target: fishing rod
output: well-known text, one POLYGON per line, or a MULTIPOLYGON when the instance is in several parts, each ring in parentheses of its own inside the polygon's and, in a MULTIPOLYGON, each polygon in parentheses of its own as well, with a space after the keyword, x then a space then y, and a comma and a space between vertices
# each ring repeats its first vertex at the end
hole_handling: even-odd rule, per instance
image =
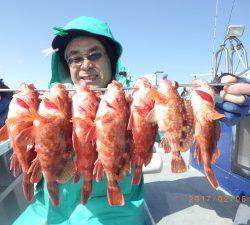
MULTIPOLYGON (((218 86, 222 87, 228 85, 235 84, 235 82, 230 82, 226 83, 207 83, 211 86, 218 86)), ((182 84, 177 83, 177 87, 187 87, 194 86, 198 86, 200 85, 190 83, 188 84, 182 84)), ((21 90, 19 89, 0 89, 0 92, 18 92, 21 90)), ((108 89, 106 88, 90 88, 90 90, 95 91, 101 91, 99 92, 105 91, 108 89)), ((133 87, 123 87, 122 90, 130 90, 137 89, 139 88, 133 87)), ((49 89, 35 89, 36 91, 41 92, 47 92, 51 90, 49 89)), ((75 91, 75 89, 65 89, 68 91, 75 91)), ((155 85, 152 87, 156 88, 160 85, 155 85)))

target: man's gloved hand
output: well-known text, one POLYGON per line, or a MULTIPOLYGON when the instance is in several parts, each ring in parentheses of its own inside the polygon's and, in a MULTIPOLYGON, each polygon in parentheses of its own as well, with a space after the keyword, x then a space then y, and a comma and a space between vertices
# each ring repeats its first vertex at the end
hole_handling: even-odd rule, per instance
MULTIPOLYGON (((226 86, 220 91, 220 95, 221 96, 216 99, 216 106, 217 110, 225 115, 225 117, 221 121, 225 122, 227 125, 232 126, 236 124, 242 120, 246 115, 248 112, 250 108, 250 83, 237 83, 235 84, 226 86)), ((222 83, 231 82, 237 82, 237 78, 229 75, 221 77, 221 81, 222 83)))

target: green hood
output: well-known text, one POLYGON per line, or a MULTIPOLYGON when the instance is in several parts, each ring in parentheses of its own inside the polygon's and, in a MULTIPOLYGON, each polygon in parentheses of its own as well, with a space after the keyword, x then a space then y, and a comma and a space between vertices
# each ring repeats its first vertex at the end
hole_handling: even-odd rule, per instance
POLYGON ((122 72, 126 72, 126 70, 119 59, 122 53, 122 47, 120 43, 115 40, 113 36, 107 23, 104 22, 95 18, 81 16, 71 21, 65 26, 63 28, 59 27, 55 27, 52 29, 56 30, 55 37, 52 43, 52 47, 56 52, 52 56, 51 65, 52 75, 49 86, 50 88, 55 82, 66 83, 72 83, 69 72, 65 67, 65 62, 62 55, 68 42, 70 41, 72 37, 81 36, 92 36, 98 39, 103 39, 110 44, 113 53, 116 60, 116 69, 115 78, 125 86, 129 86, 130 82, 128 79, 120 74, 122 72))

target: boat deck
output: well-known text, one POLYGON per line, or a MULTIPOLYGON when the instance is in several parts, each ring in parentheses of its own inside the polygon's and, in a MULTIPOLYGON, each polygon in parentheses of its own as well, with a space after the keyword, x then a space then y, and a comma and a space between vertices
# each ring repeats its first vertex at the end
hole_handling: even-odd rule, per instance
MULTIPOLYGON (((230 225, 234 224, 245 225, 245 224, 250 225, 250 198, 246 199, 244 204, 239 202, 236 198, 231 196, 222 189, 217 190, 213 189, 204 175, 197 170, 191 167, 189 169, 186 173, 178 174, 174 174, 170 172, 171 155, 163 153, 163 152, 160 148, 158 153, 163 157, 163 168, 160 174, 148 174, 144 175, 145 185, 145 200, 156 225, 180 225, 184 224, 189 225, 230 225)), ((189 151, 183 154, 185 162, 189 163, 189 151)))

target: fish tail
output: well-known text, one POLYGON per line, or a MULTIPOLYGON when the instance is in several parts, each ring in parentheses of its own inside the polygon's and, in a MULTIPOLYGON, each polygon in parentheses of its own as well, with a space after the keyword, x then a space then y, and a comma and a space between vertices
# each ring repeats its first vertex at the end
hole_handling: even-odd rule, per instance
POLYGON ((10 170, 13 170, 13 174, 15 178, 16 177, 19 175, 19 167, 20 169, 19 162, 17 156, 13 153, 10 159, 10 170))
POLYGON ((31 183, 37 183, 41 180, 42 176, 42 174, 40 164, 38 160, 35 160, 31 165, 28 171, 28 173, 31 173, 30 180, 31 183))
POLYGON ((132 184, 135 185, 139 185, 141 179, 142 171, 142 167, 140 166, 136 166, 135 171, 133 177, 132 184))
POLYGON ((216 147, 213 152, 211 160, 211 163, 214 164, 216 162, 220 155, 220 152, 218 148, 216 147))
POLYGON ((153 156, 153 147, 152 147, 150 152, 146 153, 148 154, 146 158, 145 156, 144 162, 144 165, 147 166, 150 162, 153 156))
POLYGON ((198 164, 203 164, 203 160, 201 156, 201 151, 199 146, 197 143, 197 145, 194 152, 194 157, 197 157, 198 164))
POLYGON ((27 173, 23 173, 23 178, 22 185, 24 196, 27 201, 31 201, 33 199, 34 193, 34 187, 33 183, 30 183, 30 177, 27 173))
POLYGON ((166 153, 170 153, 171 151, 171 150, 170 146, 166 137, 163 137, 160 144, 161 146, 161 148, 162 146, 165 152, 166 153))
POLYGON ((74 177, 73 182, 74 184, 78 182, 81 176, 80 172, 78 172, 80 171, 76 169, 74 172, 74 177))
POLYGON ((176 151, 172 152, 172 154, 171 169, 172 173, 182 173, 187 171, 187 167, 184 160, 181 155, 179 151, 176 151))
POLYGON ((85 180, 82 188, 82 203, 84 206, 92 193, 92 182, 90 179, 89 181, 85 180))
POLYGON ((204 168, 206 176, 207 176, 208 180, 210 183, 214 188, 218 188, 219 186, 218 180, 217 179, 211 167, 209 168, 204 168))
POLYGON ((118 205, 123 206, 125 203, 123 195, 119 187, 117 182, 114 180, 112 181, 108 180, 108 186, 107 193, 109 204, 113 206, 114 205, 118 205))
POLYGON ((98 182, 102 181, 103 177, 103 167, 100 159, 97 159, 95 163, 95 167, 94 168, 93 173, 96 177, 96 181, 98 182))
POLYGON ((50 199, 52 203, 54 206, 58 206, 60 202, 59 191, 57 186, 57 182, 56 182, 52 181, 54 182, 49 182, 47 183, 47 187, 50 197, 50 199))

